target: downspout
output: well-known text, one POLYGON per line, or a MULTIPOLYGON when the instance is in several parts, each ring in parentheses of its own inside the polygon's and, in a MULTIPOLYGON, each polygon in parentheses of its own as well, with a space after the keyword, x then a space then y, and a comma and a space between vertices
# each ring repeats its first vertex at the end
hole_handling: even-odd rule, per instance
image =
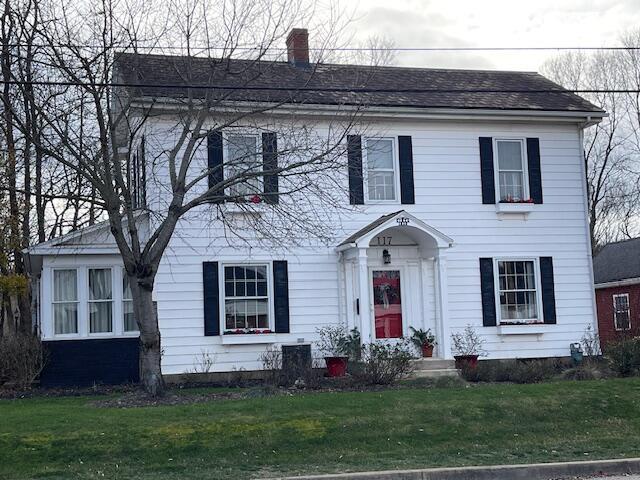
POLYGON ((579 125, 580 168, 582 177, 583 203, 585 219, 585 231, 587 242, 587 253, 590 279, 592 307, 593 314, 592 319, 593 325, 593 333, 598 333, 597 305, 596 301, 592 250, 591 235, 589 223, 589 214, 587 181, 586 162, 586 158, 584 152, 584 130, 591 122, 591 116, 587 116, 586 121, 579 125))
POLYGON ((338 251, 338 256, 338 301, 338 316, 340 324, 345 325, 348 329, 348 320, 345 315, 346 309, 346 274, 345 270, 346 266, 344 260, 344 256, 342 251, 338 251), (343 300, 345 303, 343 306, 343 300))

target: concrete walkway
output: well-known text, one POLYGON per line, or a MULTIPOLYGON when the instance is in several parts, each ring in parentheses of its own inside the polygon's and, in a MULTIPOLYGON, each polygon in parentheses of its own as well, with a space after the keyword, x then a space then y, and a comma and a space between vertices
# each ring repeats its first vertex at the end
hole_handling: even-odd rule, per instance
POLYGON ((610 460, 529 464, 521 465, 506 465, 421 469, 389 471, 380 471, 287 477, 280 480, 523 480, 592 479, 600 477, 604 480, 616 479, 615 474, 618 480, 640 480, 640 458, 610 460))

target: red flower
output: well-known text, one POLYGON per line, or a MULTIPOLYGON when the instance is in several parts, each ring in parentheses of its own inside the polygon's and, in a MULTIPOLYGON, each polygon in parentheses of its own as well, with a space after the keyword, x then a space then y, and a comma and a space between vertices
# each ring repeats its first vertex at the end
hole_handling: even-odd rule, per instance
POLYGON ((259 195, 255 194, 250 199, 250 200, 252 203, 257 204, 261 203, 262 201, 261 197, 259 195))

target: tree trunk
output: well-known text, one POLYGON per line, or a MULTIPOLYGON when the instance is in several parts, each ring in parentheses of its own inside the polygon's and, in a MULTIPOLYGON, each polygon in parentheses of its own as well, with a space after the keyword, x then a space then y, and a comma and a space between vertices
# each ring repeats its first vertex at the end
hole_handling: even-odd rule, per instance
POLYGON ((152 297, 153 279, 129 277, 132 292, 134 313, 140 332, 140 356, 139 363, 141 382, 144 389, 151 396, 161 396, 164 392, 164 383, 161 370, 161 338, 157 318, 157 312, 152 297))

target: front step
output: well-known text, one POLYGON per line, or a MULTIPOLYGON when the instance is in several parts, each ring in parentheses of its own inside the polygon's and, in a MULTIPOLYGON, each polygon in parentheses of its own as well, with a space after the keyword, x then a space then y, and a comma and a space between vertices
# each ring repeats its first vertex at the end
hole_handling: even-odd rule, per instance
POLYGON ((424 378, 447 377, 445 376, 454 377, 459 375, 458 371, 455 367, 455 360, 448 360, 433 358, 422 358, 415 360, 411 360, 414 365, 414 370, 411 376, 414 378, 424 378))

